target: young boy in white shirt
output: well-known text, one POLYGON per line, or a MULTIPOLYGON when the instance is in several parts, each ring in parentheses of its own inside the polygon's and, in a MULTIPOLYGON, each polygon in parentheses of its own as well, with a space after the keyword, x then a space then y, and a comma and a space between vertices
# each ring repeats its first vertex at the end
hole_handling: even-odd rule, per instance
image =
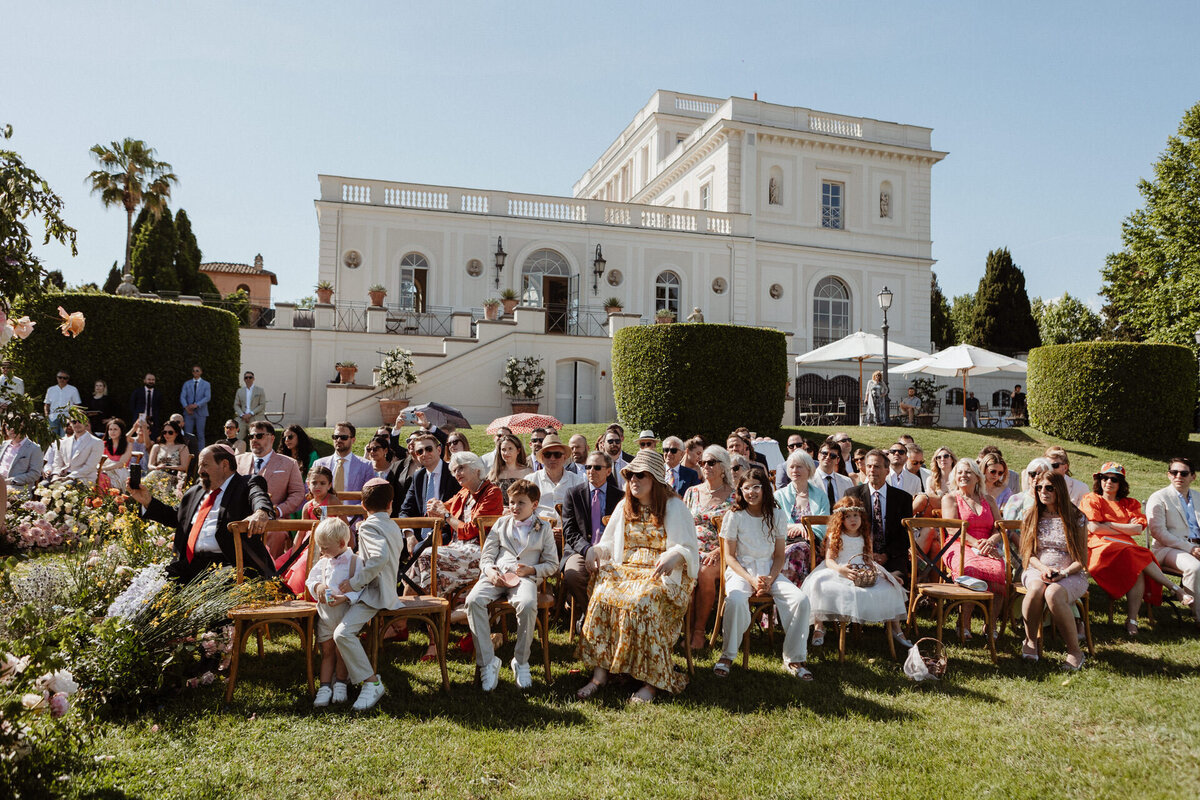
POLYGON ((332 703, 341 703, 347 700, 347 674, 346 665, 338 653, 333 640, 334 631, 345 615, 350 604, 358 600, 358 592, 340 593, 337 586, 355 575, 359 566, 358 557, 349 546, 351 536, 349 527, 343 519, 335 517, 323 520, 314 531, 313 540, 321 555, 307 576, 306 587, 318 604, 316 629, 317 641, 321 648, 320 687, 314 701, 314 707, 324 707, 332 703))
POLYGON ((466 605, 483 690, 490 693, 496 686, 501 665, 492 645, 488 607, 491 602, 503 598, 513 605, 517 619, 517 631, 514 655, 511 665, 517 687, 524 689, 531 685, 529 657, 536 620, 539 583, 558 569, 557 551, 551 525, 534 514, 542 493, 532 481, 522 479, 514 482, 508 489, 509 513, 499 519, 486 538, 480 558, 480 579, 467 596, 466 605))

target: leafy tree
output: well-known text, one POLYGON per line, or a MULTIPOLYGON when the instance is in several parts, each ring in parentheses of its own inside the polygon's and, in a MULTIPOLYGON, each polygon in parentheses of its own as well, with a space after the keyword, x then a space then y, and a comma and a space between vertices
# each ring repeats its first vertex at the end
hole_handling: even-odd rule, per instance
POLYGON ((111 141, 111 146, 94 145, 90 150, 100 167, 88 175, 92 193, 99 194, 104 207, 119 205, 125 209, 127 216, 127 229, 124 272, 130 272, 133 246, 133 219, 135 211, 144 207, 156 220, 166 208, 172 185, 179 183, 170 164, 156 159, 156 151, 140 140, 127 138, 121 142, 111 141))
POLYGON ((1122 224, 1122 251, 1108 255, 1101 273, 1104 281, 1101 293, 1107 300, 1104 310, 1106 325, 1114 338, 1184 344, 1194 348, 1194 332, 1200 328, 1200 102, 1185 112, 1176 135, 1168 137, 1166 148, 1154 165, 1154 180, 1139 180, 1138 187, 1146 205, 1130 214, 1122 224))
POLYGON ((1031 304, 1031 308, 1038 325, 1042 345, 1063 344, 1092 341, 1102 338, 1103 327, 1102 317, 1078 299, 1067 293, 1057 300, 1044 301, 1036 297, 1031 304))
POLYGON ((121 284, 122 273, 116 261, 114 261, 103 286, 103 292, 110 294, 115 294, 117 287, 121 284))
MULTIPOLYGON (((76 255, 76 230, 68 225, 61 216, 62 200, 50 189, 48 184, 13 151, 0 149, 0 310, 7 312, 11 301, 19 295, 29 297, 41 293, 46 273, 40 260, 32 251, 33 241, 27 222, 31 217, 40 218, 44 233, 42 244, 48 244, 52 239, 70 248, 72 256, 76 255)), ((0 128, 0 137, 7 140, 13 136, 11 124, 0 128)))
POLYGON ((930 316, 931 340, 935 347, 940 350, 955 344, 957 340, 955 334, 955 330, 951 315, 951 307, 940 287, 936 274, 931 271, 931 309, 930 316))
POLYGON ((972 311, 970 330, 965 342, 1008 355, 1029 351, 1040 344, 1037 324, 1033 317, 1023 274, 1015 264, 1007 247, 989 252, 987 259, 985 273, 978 286, 972 311))
POLYGON ((175 255, 178 244, 178 238, 170 209, 165 209, 155 222, 148 220, 140 228, 132 249, 131 270, 138 289, 143 292, 169 291, 176 292, 180 291, 180 283, 175 268, 175 255))
POLYGON ((974 293, 969 293, 956 296, 951 301, 950 316, 954 334, 955 343, 966 342, 970 332, 974 305, 974 293))
POLYGON ((65 278, 61 270, 56 269, 46 273, 45 279, 47 284, 56 288, 61 291, 66 289, 66 284, 65 278))

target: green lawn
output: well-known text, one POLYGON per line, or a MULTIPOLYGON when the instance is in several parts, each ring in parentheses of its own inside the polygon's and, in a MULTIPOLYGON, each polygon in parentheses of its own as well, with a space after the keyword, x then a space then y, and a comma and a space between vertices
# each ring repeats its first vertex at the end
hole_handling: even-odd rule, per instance
MULTIPOLYGON (((1052 638, 1043 661, 1030 665, 1019 658, 1019 641, 1010 634, 999 640, 1000 662, 993 666, 979 637, 962 647, 948 634, 950 671, 943 683, 915 687, 889 658, 880 625, 850 636, 846 664, 838 664, 835 635, 809 655, 816 680, 808 685, 786 676, 762 633, 753 634, 751 666, 722 681, 711 674, 714 652, 698 653, 696 679, 682 695, 644 708, 625 706, 630 687, 609 686, 591 704, 576 703, 572 694, 586 680, 562 631, 552 637, 553 674, 548 685, 535 664, 533 689, 521 694, 505 668, 497 691, 486 697, 473 684, 473 666, 463 655, 451 657, 451 693, 440 693, 436 665, 418 663, 424 637, 387 649, 382 674, 389 693, 370 714, 312 710, 303 686, 303 666, 294 636, 278 634, 263 659, 245 657, 233 706, 222 710, 220 684, 187 692, 142 717, 98 728, 88 755, 103 757, 97 773, 75 778, 67 787, 74 796, 92 798, 362 798, 393 797, 714 798, 718 797, 943 798, 953 797, 1194 798, 1200 795, 1200 722, 1192 712, 1200 695, 1200 636, 1163 609, 1133 643, 1123 635, 1123 614, 1107 624, 1108 600, 1093 587, 1093 628, 1098 654, 1078 676, 1060 673, 1061 649, 1052 638)), ((1059 442, 1028 429, 979 433, 950 429, 915 429, 914 434, 929 456, 940 443, 973 457, 984 444, 995 441, 1018 468, 1053 442, 1072 452, 1076 475, 1085 480, 1104 459, 1125 462, 1137 498, 1165 484, 1163 461, 1059 442)), ((888 445, 902 429, 852 428, 856 445, 888 445)), ((491 445, 482 430, 469 432, 476 451, 491 445)), ((604 426, 568 426, 594 439, 604 426)), ((804 430, 817 439, 834 429, 804 430)), ((328 446, 328 429, 313 432, 328 446)))

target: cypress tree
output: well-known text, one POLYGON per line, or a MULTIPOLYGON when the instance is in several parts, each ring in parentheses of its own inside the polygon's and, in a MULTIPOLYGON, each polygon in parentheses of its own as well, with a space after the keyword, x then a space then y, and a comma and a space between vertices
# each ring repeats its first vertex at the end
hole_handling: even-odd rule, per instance
POLYGON ((940 288, 936 274, 931 271, 931 308, 930 317, 931 341, 939 350, 954 345, 956 341, 954 326, 951 316, 950 304, 940 288))
POLYGON ((121 284, 122 271, 117 262, 114 262, 103 285, 103 292, 110 294, 115 294, 117 287, 121 284))
POLYGON ((156 292, 161 291, 176 292, 180 291, 180 283, 175 268, 175 257, 178 241, 172 214, 167 208, 156 222, 150 221, 143 225, 134 243, 131 258, 131 265, 138 288, 144 292, 156 292))
POLYGON ((1031 308, 1022 271, 1015 265, 1007 248, 990 251, 987 257, 985 273, 976 290, 968 343, 1010 356, 1020 352, 1025 352, 1040 345, 1040 335, 1031 308))
POLYGON ((189 295, 198 294, 197 283, 198 269, 200 264, 201 254, 188 217, 185 210, 180 209, 175 217, 175 226, 177 237, 177 244, 174 261, 175 270, 182 292, 189 295))
POLYGON ((137 248, 139 240, 142 236, 144 230, 148 237, 147 222, 150 215, 149 211, 143 207, 136 218, 131 231, 130 271, 133 276, 133 283, 142 291, 151 291, 153 284, 153 270, 147 271, 145 260, 141 258, 141 264, 133 258, 133 250, 137 248))

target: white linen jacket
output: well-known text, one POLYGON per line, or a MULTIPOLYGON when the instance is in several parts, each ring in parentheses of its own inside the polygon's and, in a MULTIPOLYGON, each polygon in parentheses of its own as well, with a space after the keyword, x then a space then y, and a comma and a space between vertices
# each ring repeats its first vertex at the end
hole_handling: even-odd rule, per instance
MULTIPOLYGON (((1195 545, 1189 541, 1190 530, 1187 524, 1180 496, 1172 485, 1151 494, 1146 503, 1149 530, 1153 540, 1152 551, 1157 558, 1161 550, 1173 549, 1189 552, 1195 545)), ((1200 515, 1200 492, 1194 489, 1188 489, 1193 508, 1200 515)))
MULTIPOLYGON (((684 569, 693 579, 699 575, 699 551, 693 516, 681 499, 673 495, 667 502, 665 517, 666 534, 669 546, 663 556, 678 554, 684 558, 683 564, 664 577, 664 582, 681 583, 684 569)), ((594 548, 598 558, 619 563, 623 562, 625 517, 626 501, 621 501, 614 510, 599 542, 594 548)))
POLYGON ((487 534, 481 552, 479 567, 481 579, 486 575, 486 570, 492 566, 502 571, 518 564, 531 567, 535 570, 534 580, 538 583, 558 572, 559 565, 557 549, 552 527, 548 521, 538 518, 523 548, 519 549, 513 534, 516 526, 516 518, 509 513, 500 518, 487 534))

